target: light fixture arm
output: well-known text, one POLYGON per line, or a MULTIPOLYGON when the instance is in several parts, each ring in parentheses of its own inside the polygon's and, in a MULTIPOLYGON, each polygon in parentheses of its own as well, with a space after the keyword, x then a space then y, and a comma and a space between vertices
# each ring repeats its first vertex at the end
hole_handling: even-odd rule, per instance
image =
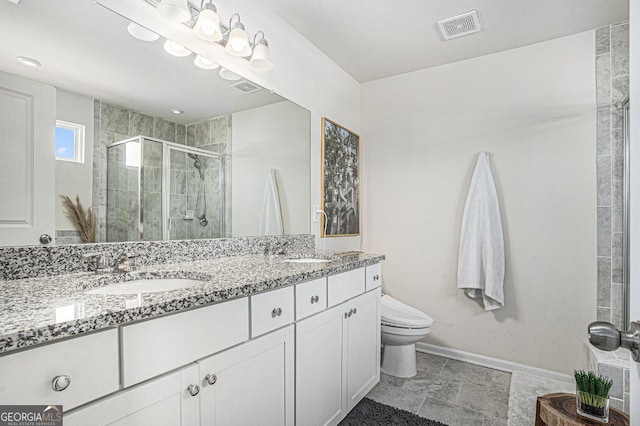
POLYGON ((232 24, 233 18, 236 17, 238 18, 238 21, 236 25, 238 25, 242 27, 244 30, 244 26, 241 22, 241 19, 239 14, 238 13, 234 13, 231 17, 229 21, 229 31, 230 31, 234 28, 232 24))
POLYGON ((261 30, 254 35, 253 42, 253 46, 256 46, 257 44, 256 40, 259 34, 262 34, 261 40, 257 41, 268 46, 268 44, 265 38, 265 35, 263 31, 261 30))
POLYGON ((200 12, 206 8, 211 10, 216 13, 217 13, 217 9, 213 2, 213 0, 209 0, 208 4, 205 7, 205 1, 208 1, 206 0, 201 0, 200 12))

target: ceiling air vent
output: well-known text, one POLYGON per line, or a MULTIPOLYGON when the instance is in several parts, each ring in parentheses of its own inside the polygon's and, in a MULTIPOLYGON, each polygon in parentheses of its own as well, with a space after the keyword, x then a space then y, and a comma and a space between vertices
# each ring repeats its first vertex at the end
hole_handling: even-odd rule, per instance
POLYGON ((476 9, 468 12, 453 17, 438 21, 438 24, 445 40, 447 40, 479 32, 481 29, 476 9))
POLYGON ((230 86, 235 88, 246 94, 254 93, 259 91, 262 90, 262 87, 256 85, 245 80, 241 81, 230 85, 230 86))

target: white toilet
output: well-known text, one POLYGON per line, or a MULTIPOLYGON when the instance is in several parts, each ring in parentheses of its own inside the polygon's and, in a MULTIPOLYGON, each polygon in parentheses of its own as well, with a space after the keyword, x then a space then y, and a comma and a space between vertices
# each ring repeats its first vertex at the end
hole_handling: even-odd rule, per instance
POLYGON ((430 328, 433 323, 433 319, 424 313, 410 306, 404 304, 385 294, 381 298, 381 340, 383 347, 381 372, 398 377, 411 377, 417 375, 415 343, 422 339, 430 332, 430 328))

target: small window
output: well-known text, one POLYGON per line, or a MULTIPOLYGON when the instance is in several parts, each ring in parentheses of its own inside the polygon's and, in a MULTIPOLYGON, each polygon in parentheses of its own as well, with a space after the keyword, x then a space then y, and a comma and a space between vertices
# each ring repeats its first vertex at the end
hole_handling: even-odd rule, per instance
POLYGON ((55 138, 55 158, 58 160, 68 161, 82 163, 84 162, 84 140, 85 126, 83 125, 60 121, 56 121, 55 138))

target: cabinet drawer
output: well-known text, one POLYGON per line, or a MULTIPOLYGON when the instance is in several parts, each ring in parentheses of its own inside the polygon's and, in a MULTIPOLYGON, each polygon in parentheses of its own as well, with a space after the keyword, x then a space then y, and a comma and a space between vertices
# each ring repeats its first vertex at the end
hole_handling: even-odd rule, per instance
POLYGON ((290 323, 294 322, 294 288, 292 286, 263 293, 251 297, 251 336, 254 337, 261 335, 290 323))
POLYGON ((123 385, 127 387, 217 352, 248 339, 249 323, 248 298, 242 298, 165 317, 122 327, 122 351, 123 385))
POLYGON ((118 351, 118 334, 116 328, 61 342, 28 350, 14 354, 0 357, 0 400, 3 404, 18 405, 53 405, 62 404, 65 411, 93 400, 119 389, 118 351), (53 391, 53 380, 59 376, 68 376, 70 383, 63 391, 53 391))
POLYGON ((296 311, 296 321, 321 311, 325 309, 327 305, 326 294, 326 278, 323 278, 295 285, 296 311))
POLYGON ((380 263, 366 267, 366 291, 376 288, 381 286, 382 273, 381 272, 381 264, 380 263))
POLYGON ((331 307, 341 303, 346 300, 354 297, 365 292, 365 271, 363 267, 358 269, 342 273, 328 277, 328 306, 331 307))

